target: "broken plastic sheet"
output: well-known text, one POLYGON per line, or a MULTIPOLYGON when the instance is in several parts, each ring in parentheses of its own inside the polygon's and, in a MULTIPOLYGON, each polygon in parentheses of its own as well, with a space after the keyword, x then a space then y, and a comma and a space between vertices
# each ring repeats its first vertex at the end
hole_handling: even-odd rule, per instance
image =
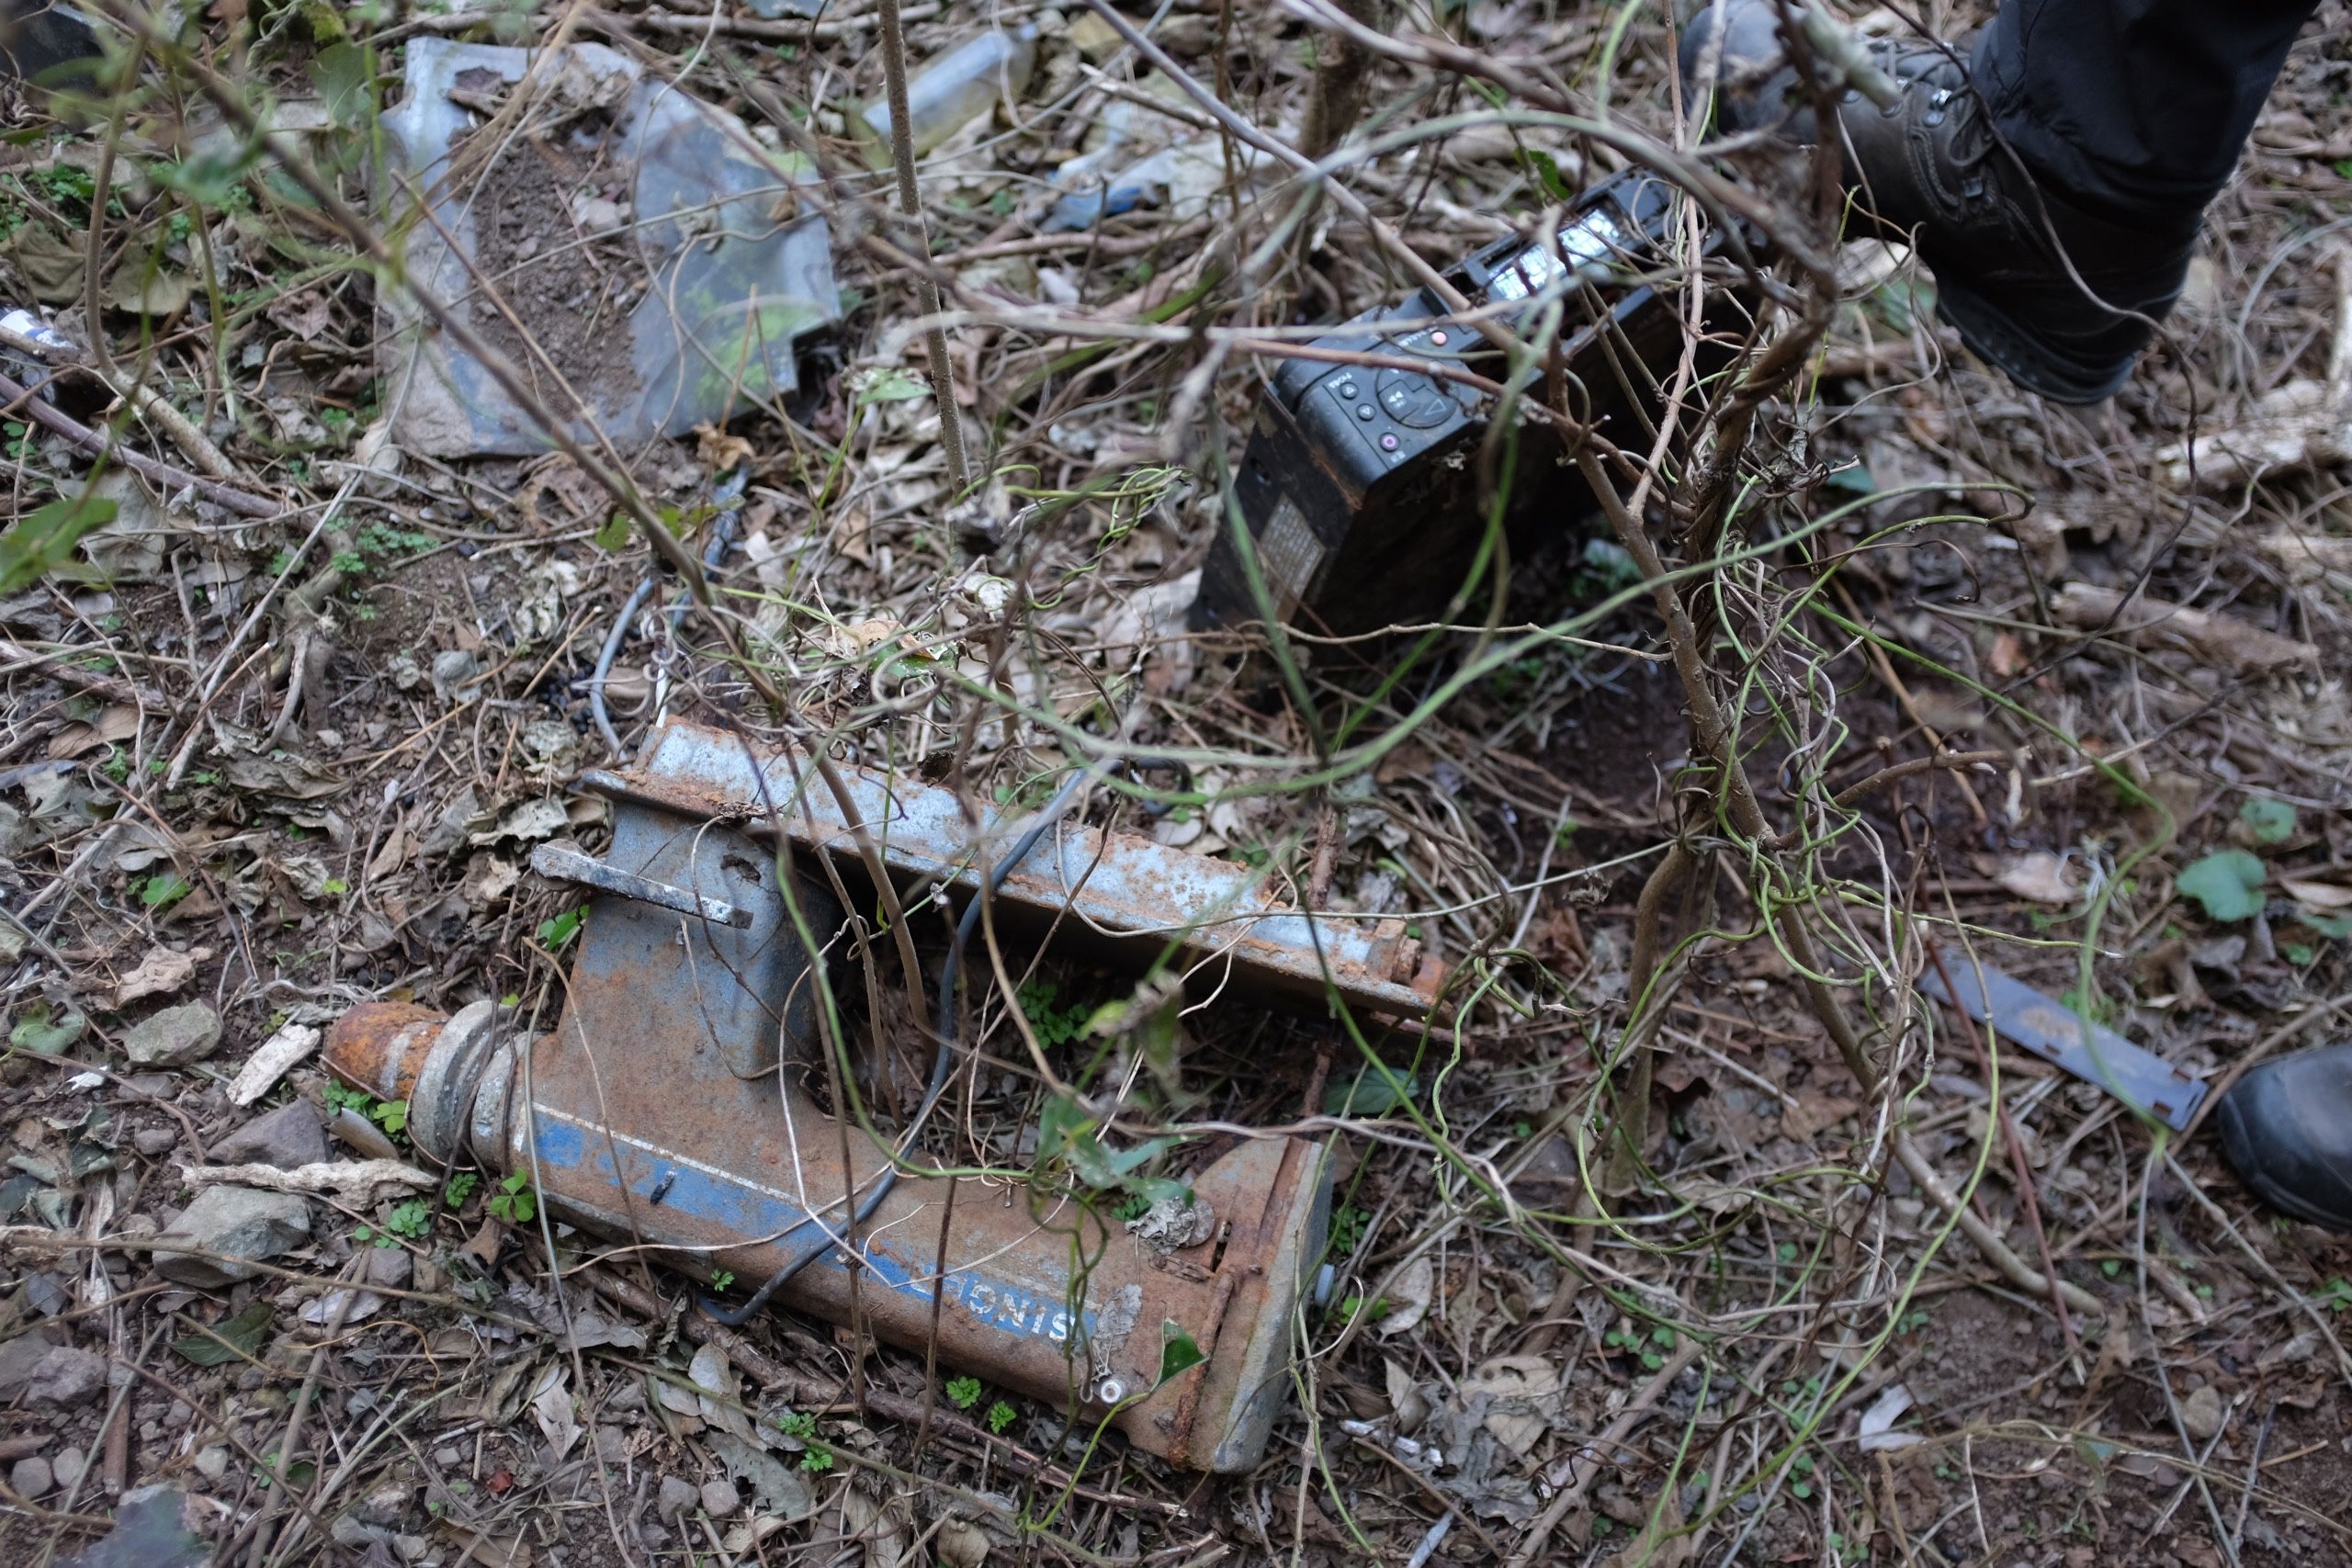
MULTIPOLYGON (((632 222, 624 231, 650 280, 614 333, 609 367, 550 367, 534 356, 508 355, 539 399, 583 441, 593 425, 622 446, 725 421, 752 403, 797 389, 798 342, 842 320, 828 226, 820 216, 789 219, 788 185, 806 176, 781 155, 763 152, 740 120, 662 82, 645 80, 638 64, 603 45, 577 44, 540 62, 538 89, 561 101, 605 106, 543 132, 560 159, 590 172, 625 172, 632 222)), ((381 207, 403 235, 408 276, 481 330, 497 320, 481 285, 504 290, 506 277, 477 277, 472 263, 481 254, 479 200, 447 178, 453 145, 487 120, 482 97, 519 84, 534 64, 533 51, 418 38, 407 44, 403 100, 384 119, 392 143, 381 207)), ((396 442, 407 450, 438 456, 537 454, 555 444, 477 360, 426 321, 404 290, 387 289, 387 351, 396 442)), ((525 153, 511 132, 502 158, 525 153)))

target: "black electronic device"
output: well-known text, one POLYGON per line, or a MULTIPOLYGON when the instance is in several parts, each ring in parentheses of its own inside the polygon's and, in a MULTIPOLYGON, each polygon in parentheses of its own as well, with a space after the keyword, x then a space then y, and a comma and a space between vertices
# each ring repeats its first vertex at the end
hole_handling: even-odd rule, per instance
MULTIPOLYGON (((1273 612, 1283 622, 1346 636, 1424 618, 1442 608, 1466 577, 1487 523, 1476 459, 1496 401, 1475 387, 1393 366, 1379 368, 1302 356, 1282 360, 1263 392, 1233 489, 1273 612)), ((1501 305, 1513 329, 1526 325, 1546 297, 1564 299, 1560 355, 1580 418, 1622 446, 1647 446, 1663 387, 1670 381, 1685 339, 1676 292, 1660 288, 1689 198, 1655 175, 1629 171, 1590 188, 1574 204, 1554 246, 1513 234, 1493 242, 1448 269, 1447 278, 1474 307, 1501 305)), ((1318 351, 1451 361, 1497 382, 1507 374, 1501 354, 1426 287, 1396 304, 1362 313, 1312 344, 1318 351)), ((1528 420, 1521 424, 1506 520, 1516 549, 1576 531, 1593 507, 1555 426, 1528 420)), ((1196 630, 1259 620, 1261 615, 1231 530, 1221 521, 1190 617, 1196 630)), ((1709 291, 1703 314, 1713 336, 1747 310, 1746 295, 1734 288, 1709 291)))

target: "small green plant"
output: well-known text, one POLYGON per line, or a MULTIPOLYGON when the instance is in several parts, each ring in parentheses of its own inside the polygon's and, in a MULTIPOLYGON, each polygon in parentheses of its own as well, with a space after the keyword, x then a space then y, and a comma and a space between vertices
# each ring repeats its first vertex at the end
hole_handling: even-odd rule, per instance
POLYGON ((2267 872, 2259 859, 2245 850, 2224 850, 2206 855, 2181 871, 2174 881, 2177 893, 2199 903, 2210 919, 2224 924, 2249 919, 2263 911, 2267 872))
POLYGON ((141 885, 140 898, 143 907, 153 910, 164 909, 187 896, 193 889, 187 881, 175 874, 164 873, 147 877, 141 885))
POLYGON ((947 1397, 958 1409, 969 1411, 981 1396, 984 1385, 976 1378, 966 1375, 953 1380, 944 1387, 947 1397))
POLYGON ((461 1171, 452 1175, 445 1186, 443 1196, 446 1206, 454 1209, 461 1207, 480 1185, 481 1174, 473 1171, 461 1171))
POLYGON ((1351 1324, 1361 1313, 1368 1322, 1376 1322, 1391 1311, 1391 1304, 1383 1296, 1368 1300, 1360 1294, 1351 1294, 1342 1299, 1338 1307, 1342 1324, 1351 1324))
POLYGON ((730 1270, 719 1269, 714 1271, 711 1277, 710 1283, 714 1292, 723 1292, 730 1288, 734 1282, 735 1277, 730 1270))
POLYGON ((379 1230, 365 1223, 355 1227, 353 1234, 355 1242, 361 1245, 371 1245, 379 1248, 390 1248, 399 1246, 399 1240, 387 1231, 379 1230))
POLYGON ((1057 1007, 1057 985, 1050 980, 1032 979, 1020 985, 1016 996, 1022 1011, 1041 1046, 1050 1048, 1078 1038, 1093 1010, 1081 1000, 1057 1007))
POLYGON ((1904 1314, 1898 1321, 1897 1331, 1904 1334, 1918 1333, 1926 1328, 1931 1320, 1931 1312, 1925 1308, 1915 1308, 1904 1314))
POLYGON ((2274 797, 2258 795, 2250 797, 2243 803, 2238 813, 2238 820, 2247 828, 2249 836, 2258 844, 2274 846, 2292 838, 2297 827, 2297 813, 2293 805, 2274 797))
POLYGON ((1339 1257, 1350 1257, 1354 1255, 1362 1243, 1370 1217, 1364 1211, 1353 1205, 1345 1205, 1331 1215, 1329 1233, 1330 1252, 1339 1257))
POLYGON ((2341 1276, 2332 1278, 2315 1293, 2313 1299, 2317 1304, 2333 1312, 2342 1313, 2352 1309, 2352 1282, 2341 1276))
POLYGON ((1790 1486, 1791 1494, 1800 1500, 1809 1500, 1814 1494, 1810 1479, 1815 1470, 1815 1461, 1809 1454, 1800 1451, 1790 1461, 1790 1472, 1793 1478, 1790 1486))
POLYGON ((1017 1411, 1005 1401, 998 1400, 993 1403, 985 1416, 985 1421, 990 1431, 1001 1435, 1017 1418, 1017 1411))
POLYGON ((540 943, 551 952, 559 951, 577 934, 584 919, 584 907, 565 911, 541 923, 537 929, 537 938, 540 943))
POLYGON ((375 1122, 388 1134, 397 1138, 403 1137, 409 1108, 407 1100, 379 1101, 364 1090, 330 1083, 323 1093, 329 1110, 349 1109, 375 1122))
POLYGON ((517 1226, 530 1223, 537 1215, 537 1202, 526 1174, 518 1171, 510 1175, 498 1184, 485 1206, 492 1215, 506 1224, 517 1226))
POLYGON ((804 1448, 799 1468, 806 1472, 820 1472, 831 1470, 835 1462, 831 1449, 817 1437, 817 1417, 807 1412, 785 1411, 775 1418, 780 1431, 802 1443, 804 1448))
POLYGON ((422 1238, 429 1232, 432 1222, 432 1208, 425 1199, 411 1199, 395 1205, 385 1221, 385 1227, 394 1235, 413 1240, 422 1238))

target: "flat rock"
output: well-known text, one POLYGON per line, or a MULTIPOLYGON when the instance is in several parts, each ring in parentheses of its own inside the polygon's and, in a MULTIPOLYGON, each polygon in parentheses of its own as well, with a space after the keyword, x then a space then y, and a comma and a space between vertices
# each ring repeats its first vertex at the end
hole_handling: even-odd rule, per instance
POLYGON ((28 1499, 37 1499, 46 1495, 55 1483, 51 1466, 46 1459, 36 1456, 18 1461, 10 1471, 9 1483, 11 1489, 20 1496, 28 1499))
POLYGON ((231 1451, 223 1444, 212 1444, 198 1450, 194 1457, 193 1462, 198 1472, 209 1481, 219 1481, 226 1472, 231 1451))
POLYGON ((175 1487, 159 1484, 135 1488, 123 1495, 108 1534, 59 1562, 58 1568, 204 1568, 213 1561, 212 1544, 197 1529, 204 1520, 196 1505, 175 1487))
POLYGON ((194 1002, 162 1010, 133 1025, 122 1037, 123 1048, 132 1063, 142 1067, 176 1066, 202 1059, 218 1048, 221 1038, 221 1019, 208 1003, 194 1002))
POLYGON ((87 1466, 86 1451, 77 1446, 69 1445, 59 1450, 51 1462, 55 1483, 62 1487, 72 1488, 81 1480, 87 1466))
POLYGON ((316 1111, 305 1101, 298 1100, 249 1122, 209 1148, 209 1159, 220 1164, 264 1164, 286 1170, 328 1159, 328 1145, 323 1126, 316 1111))
POLYGON ((298 1195, 224 1184, 206 1188, 164 1235, 216 1257, 160 1250, 153 1255, 157 1272, 179 1283, 208 1289, 254 1277, 259 1271, 249 1264, 270 1259, 305 1243, 311 1235, 308 1203, 298 1195))
POLYGON ((0 1401, 6 1400, 22 1387, 51 1348, 59 1342, 59 1332, 47 1328, 37 1328, 0 1343, 0 1401))
POLYGON ((661 1481, 657 1500, 657 1515, 663 1519, 673 1519, 686 1509, 696 1506, 699 1501, 699 1493, 694 1485, 677 1476, 664 1475, 661 1481))
POLYGON ((700 1488, 700 1497, 703 1507, 715 1519, 726 1519, 741 1506, 741 1497, 732 1483, 715 1480, 707 1483, 700 1488))
POLYGON ((49 1349, 21 1386, 21 1394, 26 1404, 70 1407, 81 1405, 106 1386, 107 1362, 103 1356, 70 1346, 58 1346, 49 1349))
POLYGON ((133 1145, 141 1155, 152 1157, 158 1156, 167 1152, 178 1144, 182 1135, 177 1128, 166 1126, 142 1129, 133 1134, 133 1145))

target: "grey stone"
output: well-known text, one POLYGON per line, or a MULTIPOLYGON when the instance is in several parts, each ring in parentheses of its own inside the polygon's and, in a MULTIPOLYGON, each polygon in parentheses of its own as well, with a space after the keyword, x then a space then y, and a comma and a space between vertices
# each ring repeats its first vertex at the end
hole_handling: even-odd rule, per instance
POLYGON ((434 1464, 445 1470, 455 1470, 464 1463, 463 1452, 455 1447, 442 1447, 435 1450, 431 1456, 434 1464))
POLYGON ((223 1444, 212 1444, 200 1449, 194 1457, 193 1462, 198 1472, 209 1481, 219 1481, 226 1472, 231 1450, 223 1444))
POLYGON ((50 1348, 22 1385, 22 1398, 29 1405, 76 1406, 87 1401, 106 1386, 107 1363, 103 1356, 66 1345, 50 1348))
POLYGON ((62 1488, 72 1488, 81 1480, 87 1465, 85 1451, 81 1447, 69 1445, 59 1450, 51 1461, 51 1470, 56 1484, 62 1488))
POLYGON ((0 1343, 0 1401, 5 1401, 31 1378, 35 1370, 59 1340, 57 1330, 37 1328, 0 1343))
POLYGON ((46 1459, 36 1456, 18 1461, 11 1470, 9 1481, 10 1488, 20 1496, 28 1499, 37 1499, 46 1495, 55 1483, 51 1466, 46 1459))
POLYGON ((154 1157, 165 1154, 179 1143, 181 1134, 177 1128, 165 1126, 141 1129, 133 1134, 133 1145, 141 1156, 154 1157))
POLYGON ((390 1527, 399 1522, 408 1511, 413 1494, 413 1488, 404 1482, 393 1481, 371 1489, 352 1510, 362 1521, 371 1526, 390 1527))
POLYGON ((326 1160, 328 1153, 325 1133, 317 1112, 306 1102, 299 1100, 254 1120, 211 1147, 209 1157, 220 1164, 264 1164, 286 1170, 326 1160))
POLYGON ((657 1516, 664 1519, 674 1519, 686 1509, 694 1506, 699 1502, 699 1493, 694 1485, 676 1476, 664 1475, 660 1483, 657 1500, 657 1516))
POLYGON ((355 1512, 345 1512, 335 1517, 330 1525, 330 1533, 334 1541, 349 1550, 365 1554, 372 1546, 390 1544, 391 1531, 364 1522, 355 1512))
POLYGON ((259 1271, 249 1263, 273 1258, 306 1242, 310 1235, 308 1203, 298 1195, 229 1185, 208 1187, 164 1234, 217 1257, 158 1250, 153 1257, 158 1272, 182 1284, 209 1289, 253 1277, 259 1271))
POLYGON ((705 1483, 699 1491, 703 1507, 715 1519, 723 1519, 732 1515, 741 1506, 741 1498, 732 1482, 714 1480, 705 1483))
POLYGON ((378 1247, 371 1250, 365 1266, 366 1284, 402 1291, 409 1287, 413 1273, 413 1257, 402 1247, 378 1247))
POLYGON ((432 1542, 428 1537, 406 1534, 396 1534, 393 1539, 394 1549, 404 1561, 415 1562, 425 1557, 432 1551, 432 1542))
POLYGON ((58 1568, 203 1568, 213 1561, 212 1544, 198 1529, 206 1505, 194 1505, 178 1488, 161 1484, 138 1487, 125 1494, 116 1510, 110 1533, 74 1555, 59 1561, 58 1568))
POLYGON ((221 1020, 210 1006, 199 1001, 162 1010, 133 1025, 122 1037, 123 1048, 132 1063, 141 1066, 179 1066, 206 1057, 218 1048, 221 1038, 221 1020))

